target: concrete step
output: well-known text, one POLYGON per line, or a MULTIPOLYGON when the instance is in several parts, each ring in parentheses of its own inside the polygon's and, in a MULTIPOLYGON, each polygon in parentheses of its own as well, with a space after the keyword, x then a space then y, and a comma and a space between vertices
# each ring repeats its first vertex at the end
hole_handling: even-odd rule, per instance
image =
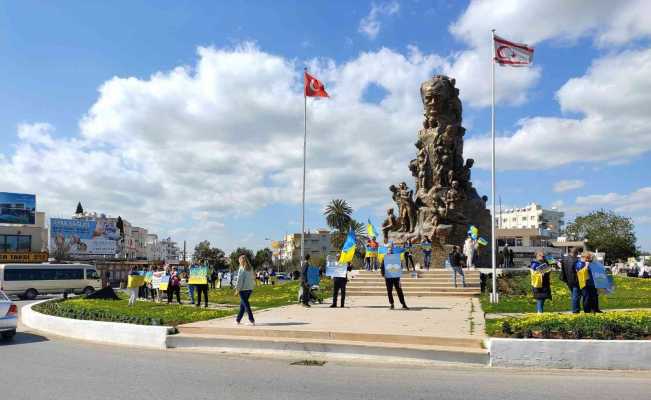
MULTIPOLYGON (((245 354, 276 357, 281 356, 292 359, 328 360, 333 359, 355 359, 360 360, 367 359, 379 361, 384 363, 399 360, 409 362, 430 362, 457 363, 481 365, 487 365, 489 360, 488 351, 480 347, 466 346, 425 345, 389 342, 344 340, 336 339, 321 339, 282 337, 267 337, 256 335, 250 333, 234 335, 228 334, 224 335, 188 333, 183 332, 176 335, 170 335, 167 339, 167 346, 174 349, 201 352, 209 352, 245 354)), ((257 326, 250 331, 258 331, 257 326)))
MULTIPOLYGON (((453 287, 455 283, 451 282, 430 283, 412 282, 401 282, 401 287, 427 287, 431 288, 446 287, 453 287)), ((372 287, 385 286, 385 282, 356 282, 352 281, 347 284, 347 288, 356 287, 358 288, 363 287, 372 287)), ((471 287, 480 287, 479 283, 470 283, 466 281, 466 286, 471 287)), ((459 286, 462 282, 457 282, 459 286)))
MULTIPOLYGON (((442 292, 444 291, 430 292, 411 292, 403 291, 406 297, 475 297, 480 295, 482 293, 480 291, 474 292, 468 292, 450 291, 442 292)), ((376 291, 367 291, 347 292, 347 296, 386 296, 386 289, 384 292, 376 291)), ((397 296, 394 291, 394 298, 398 297, 397 296)))
POLYGON ((256 338, 309 339, 324 341, 331 341, 335 340, 342 341, 372 343, 376 342, 381 343, 408 345, 424 345, 454 347, 473 349, 482 349, 482 338, 476 338, 439 337, 380 333, 368 333, 337 331, 329 331, 280 329, 258 325, 254 327, 244 326, 223 327, 217 326, 200 326, 182 325, 177 328, 180 334, 205 335, 214 335, 232 337, 238 337, 247 336, 256 338))

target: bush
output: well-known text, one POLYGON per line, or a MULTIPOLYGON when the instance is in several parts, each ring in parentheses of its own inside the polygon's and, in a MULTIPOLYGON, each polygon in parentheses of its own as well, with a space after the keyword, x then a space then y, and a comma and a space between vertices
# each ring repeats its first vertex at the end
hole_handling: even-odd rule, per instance
POLYGON ((651 311, 632 311, 630 312, 611 312, 600 314, 557 314, 553 313, 529 315, 521 318, 516 317, 497 320, 487 321, 487 335, 501 337, 524 338, 583 339, 595 339, 604 340, 625 339, 629 340, 638 339, 651 339, 651 311))
POLYGON ((172 326, 203 320, 218 318, 234 313, 230 310, 215 310, 197 309, 193 307, 145 302, 139 302, 129 308, 127 300, 90 300, 75 298, 76 299, 50 301, 34 306, 34 310, 44 314, 66 318, 86 320, 127 323, 132 324, 161 326, 159 325, 172 326))

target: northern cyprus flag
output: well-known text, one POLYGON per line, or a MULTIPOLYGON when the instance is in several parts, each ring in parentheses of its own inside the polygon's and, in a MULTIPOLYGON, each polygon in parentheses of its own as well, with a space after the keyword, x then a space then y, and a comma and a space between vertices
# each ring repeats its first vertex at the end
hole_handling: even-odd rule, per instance
POLYGON ((518 66, 526 66, 532 64, 534 49, 528 45, 512 42, 499 37, 495 35, 494 38, 494 43, 495 55, 494 59, 499 65, 518 66))

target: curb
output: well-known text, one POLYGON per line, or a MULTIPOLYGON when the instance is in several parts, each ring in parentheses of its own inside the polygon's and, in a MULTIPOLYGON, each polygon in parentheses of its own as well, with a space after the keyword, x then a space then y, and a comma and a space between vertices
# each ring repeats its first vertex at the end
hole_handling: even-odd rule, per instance
POLYGON ((70 338, 109 344, 133 346, 154 349, 167 349, 166 344, 168 333, 171 328, 164 326, 149 326, 110 322, 70 319, 42 314, 33 310, 32 306, 53 300, 47 299, 24 306, 21 311, 21 322, 28 327, 42 332, 70 338))
POLYGON ((651 340, 589 340, 551 339, 518 339, 494 338, 489 341, 490 367, 523 367, 528 368, 589 369, 651 370, 651 340))

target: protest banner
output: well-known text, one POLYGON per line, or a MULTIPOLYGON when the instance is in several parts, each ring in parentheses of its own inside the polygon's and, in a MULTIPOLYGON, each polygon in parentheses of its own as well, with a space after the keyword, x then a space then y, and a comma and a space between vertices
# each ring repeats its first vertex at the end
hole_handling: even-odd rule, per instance
POLYGON ((400 260, 400 254, 386 254, 384 258, 385 274, 385 278, 400 278, 401 276, 402 268, 400 260))
POLYGON ((170 277, 169 275, 162 275, 160 279, 159 289, 163 291, 167 291, 169 283, 170 277))
POLYGON ((346 276, 347 270, 347 266, 345 265, 340 264, 335 261, 331 261, 327 263, 326 267, 326 271, 325 275, 333 278, 337 277, 341 278, 345 278, 346 276))
POLYGON ((127 288, 137 288, 141 287, 144 283, 144 276, 140 275, 129 275, 128 277, 127 288))
POLYGON ((319 268, 314 266, 309 266, 307 269, 307 284, 311 286, 317 285, 320 283, 320 279, 319 268))
POLYGON ((208 266, 194 266, 190 268, 188 284, 195 285, 202 285, 208 283, 207 277, 208 273, 208 266))

